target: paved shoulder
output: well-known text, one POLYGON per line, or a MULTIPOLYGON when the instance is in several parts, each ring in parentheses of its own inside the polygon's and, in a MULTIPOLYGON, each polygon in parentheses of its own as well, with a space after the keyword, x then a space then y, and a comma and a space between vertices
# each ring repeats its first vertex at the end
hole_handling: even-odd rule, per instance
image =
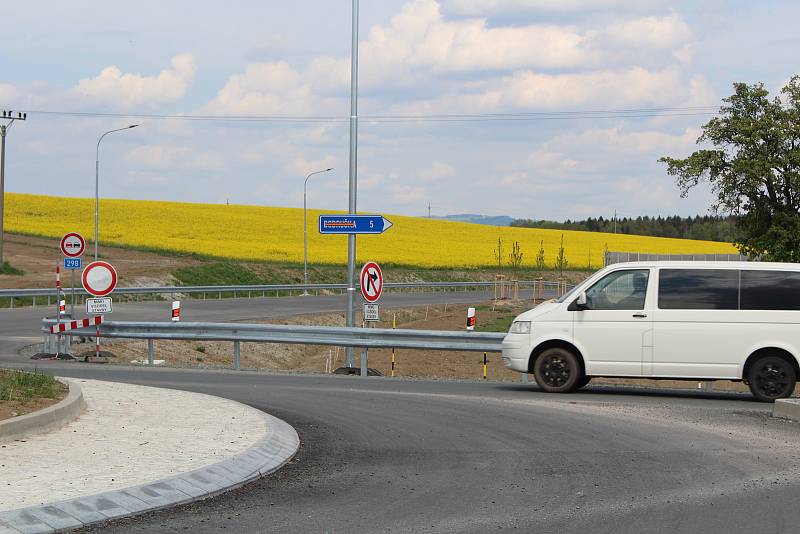
POLYGON ((204 498, 238 486, 277 469, 291 458, 300 445, 293 427, 278 419, 241 403, 204 394, 90 380, 79 380, 89 407, 80 418, 56 431, 28 436, 3 445, 3 461, 0 465, 0 478, 3 482, 3 499, 0 503, 0 532, 42 532, 75 527, 204 498))

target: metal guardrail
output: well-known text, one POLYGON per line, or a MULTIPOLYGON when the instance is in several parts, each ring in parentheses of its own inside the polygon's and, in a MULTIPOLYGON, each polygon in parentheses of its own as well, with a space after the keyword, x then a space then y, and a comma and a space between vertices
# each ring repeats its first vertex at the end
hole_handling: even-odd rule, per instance
MULTIPOLYGON (((233 294, 234 298, 238 295, 257 296, 268 296, 274 292, 277 296, 282 292, 296 293, 326 291, 346 291, 347 284, 274 284, 269 285, 193 286, 156 286, 116 288, 113 295, 157 295, 218 294, 220 298, 224 294, 233 294)), ((498 281, 429 282, 385 283, 384 288, 388 290, 414 290, 461 289, 465 290, 494 289, 496 293, 512 295, 518 294, 521 288, 528 287, 543 298, 546 290, 551 297, 566 291, 569 286, 563 282, 553 282, 541 280, 527 280, 513 281, 498 281)), ((48 306, 55 295, 55 288, 34 288, 32 289, 0 289, 0 298, 8 298, 13 308, 13 298, 31 298, 35 307, 37 297, 46 297, 48 306)), ((83 298, 89 296, 81 286, 75 289, 76 296, 83 298)), ((71 293, 71 288, 64 288, 64 292, 71 293)))
MULTIPOLYGON (((337 327, 236 323, 211 323, 189 322, 182 323, 162 322, 105 322, 100 325, 101 337, 115 338, 208 341, 227 341, 345 346, 368 348, 395 348, 484 352, 500 352, 505 333, 419 330, 337 327)), ((64 331, 63 335, 88 337, 95 335, 95 327, 64 331)), ((43 333, 49 333, 49 327, 57 322, 52 319, 43 319, 43 333)))
MULTIPOLYGON (((124 322, 104 322, 99 327, 101 338, 145 339, 148 343, 148 363, 152 365, 154 361, 153 340, 229 341, 234 343, 234 369, 240 369, 240 344, 244 342, 261 343, 302 344, 370 348, 487 352, 502 352, 503 333, 392 329, 310 326, 237 323, 220 323, 124 322)), ((56 348, 52 352, 61 352, 54 338, 61 337, 50 333, 50 326, 55 325, 57 320, 44 318, 42 322, 42 331, 45 336, 45 347, 56 348)), ((95 327, 65 331, 60 336, 94 337, 95 327)), ((362 360, 362 374, 366 373, 366 356, 362 360)))

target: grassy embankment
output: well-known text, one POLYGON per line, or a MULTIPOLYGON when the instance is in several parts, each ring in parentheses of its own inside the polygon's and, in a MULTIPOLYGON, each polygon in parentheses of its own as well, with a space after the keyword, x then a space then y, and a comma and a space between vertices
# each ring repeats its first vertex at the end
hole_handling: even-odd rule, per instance
POLYGON ((0 420, 32 411, 54 403, 64 397, 65 391, 64 385, 57 381, 52 376, 36 371, 31 372, 16 370, 0 370, 0 420))

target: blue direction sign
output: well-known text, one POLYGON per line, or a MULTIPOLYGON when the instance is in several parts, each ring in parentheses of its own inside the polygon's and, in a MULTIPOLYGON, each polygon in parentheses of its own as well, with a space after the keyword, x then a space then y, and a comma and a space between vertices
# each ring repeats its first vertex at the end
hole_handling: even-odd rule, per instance
POLYGON ((381 215, 319 215, 319 234, 381 234, 393 225, 390 221, 381 215))

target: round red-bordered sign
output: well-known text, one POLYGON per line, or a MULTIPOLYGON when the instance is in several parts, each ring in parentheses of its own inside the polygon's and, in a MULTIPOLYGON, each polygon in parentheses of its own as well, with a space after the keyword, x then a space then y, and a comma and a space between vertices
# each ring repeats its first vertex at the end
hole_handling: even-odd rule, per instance
POLYGON ((70 258, 76 258, 82 256, 85 250, 85 240, 80 234, 72 232, 63 236, 60 243, 61 250, 64 255, 70 258))
POLYGON ((363 266, 361 271, 360 278, 361 293, 365 300, 370 303, 376 302, 381 297, 383 286, 383 274, 378 264, 374 262, 370 261, 363 266))
POLYGON ((82 284, 85 290, 90 294, 97 297, 105 296, 109 294, 115 289, 117 282, 117 272, 111 264, 103 261, 95 261, 86 266, 83 271, 81 277, 82 284))

